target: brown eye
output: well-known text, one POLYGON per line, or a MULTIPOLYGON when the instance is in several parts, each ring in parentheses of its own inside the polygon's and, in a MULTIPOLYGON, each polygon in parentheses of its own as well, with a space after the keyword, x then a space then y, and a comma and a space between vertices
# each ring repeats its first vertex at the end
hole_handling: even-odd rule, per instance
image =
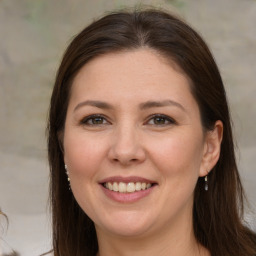
POLYGON ((91 118, 90 122, 91 120, 91 124, 103 124, 104 123, 104 119, 101 117, 94 117, 96 118, 91 118))
POLYGON ((156 115, 152 117, 148 122, 148 124, 158 126, 168 125, 171 124, 175 124, 175 121, 171 118, 167 116, 163 115, 156 115))
POLYGON ((167 120, 165 118, 161 117, 156 117, 153 119, 154 123, 154 124, 159 125, 161 125, 166 124, 167 120))
POLYGON ((103 125, 108 123, 106 119, 102 116, 95 115, 87 117, 84 119, 83 119, 81 123, 84 125, 103 125))

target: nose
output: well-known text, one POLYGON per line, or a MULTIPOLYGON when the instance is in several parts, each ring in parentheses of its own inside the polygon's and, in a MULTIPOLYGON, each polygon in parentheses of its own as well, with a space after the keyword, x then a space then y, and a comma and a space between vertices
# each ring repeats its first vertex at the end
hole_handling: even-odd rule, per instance
POLYGON ((118 163, 122 165, 130 165, 136 163, 141 163, 145 160, 146 156, 146 153, 142 144, 142 141, 136 128, 131 126, 127 126, 125 127, 121 127, 117 128, 115 132, 113 132, 113 135, 110 148, 108 154, 110 161, 118 163))

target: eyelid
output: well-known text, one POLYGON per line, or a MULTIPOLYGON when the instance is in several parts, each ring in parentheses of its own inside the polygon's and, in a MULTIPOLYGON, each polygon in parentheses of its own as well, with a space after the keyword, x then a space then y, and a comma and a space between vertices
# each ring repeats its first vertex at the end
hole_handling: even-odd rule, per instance
POLYGON ((101 118, 105 120, 109 125, 110 123, 110 122, 106 116, 102 114, 92 114, 87 116, 86 116, 81 119, 80 124, 90 126, 96 126, 105 125, 105 123, 101 124, 91 124, 87 123, 88 121, 89 120, 95 118, 101 118))
MULTIPOLYGON (((167 115, 163 114, 151 114, 144 123, 144 125, 160 126, 164 126, 177 124, 177 122, 171 117, 167 115), (149 124, 150 120, 154 119, 159 117, 164 119, 169 122, 165 124, 149 124)), ((93 126, 100 126, 108 124, 111 124, 108 117, 107 117, 103 114, 93 114, 83 117, 79 123, 82 125, 93 126), (107 122, 106 123, 98 124, 89 124, 88 121, 94 118, 100 118, 105 119, 103 120, 107 122)))
POLYGON ((153 118, 157 118, 158 117, 166 119, 169 123, 167 124, 161 124, 163 125, 159 124, 160 125, 154 124, 148 124, 150 125, 159 126, 163 126, 177 124, 177 122, 171 117, 167 115, 163 114, 154 114, 150 116, 149 117, 146 122, 147 125, 151 119, 152 120, 153 118))

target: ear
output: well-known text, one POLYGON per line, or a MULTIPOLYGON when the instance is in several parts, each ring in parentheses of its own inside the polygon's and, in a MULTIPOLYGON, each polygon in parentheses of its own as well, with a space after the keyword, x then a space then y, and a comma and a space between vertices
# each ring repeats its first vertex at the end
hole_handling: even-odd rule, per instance
POLYGON ((223 123, 219 120, 215 122, 214 129, 207 131, 205 135, 204 148, 203 156, 201 164, 199 176, 203 177, 207 175, 214 167, 218 161, 220 155, 222 138, 223 136, 223 123))

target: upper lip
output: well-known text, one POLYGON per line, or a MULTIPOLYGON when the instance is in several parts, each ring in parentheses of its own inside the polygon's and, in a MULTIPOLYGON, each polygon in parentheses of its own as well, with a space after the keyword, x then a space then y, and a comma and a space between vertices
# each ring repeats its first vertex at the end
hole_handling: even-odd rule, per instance
POLYGON ((99 183, 102 184, 109 182, 122 182, 126 183, 133 182, 149 183, 154 184, 158 182, 149 179, 137 176, 121 177, 123 176, 112 176, 107 178, 106 178, 100 181, 99 183))

